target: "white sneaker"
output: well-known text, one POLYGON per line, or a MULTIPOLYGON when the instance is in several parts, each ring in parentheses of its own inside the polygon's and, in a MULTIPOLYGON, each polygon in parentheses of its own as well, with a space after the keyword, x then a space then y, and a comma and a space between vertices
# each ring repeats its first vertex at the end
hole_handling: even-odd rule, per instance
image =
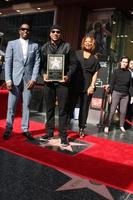
POLYGON ((109 133, 109 127, 105 127, 104 130, 105 133, 109 133))
POLYGON ((124 127, 120 127, 121 132, 125 133, 126 131, 124 127))

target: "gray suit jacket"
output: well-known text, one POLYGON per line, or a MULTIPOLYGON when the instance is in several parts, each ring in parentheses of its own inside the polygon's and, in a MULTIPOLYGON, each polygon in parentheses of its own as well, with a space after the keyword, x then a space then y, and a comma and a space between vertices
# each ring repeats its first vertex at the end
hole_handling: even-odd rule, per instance
POLYGON ((40 57, 38 44, 33 42, 29 40, 28 47, 27 57, 24 61, 23 54, 21 44, 19 39, 11 41, 9 41, 7 47, 5 57, 5 81, 12 80, 13 84, 15 85, 19 85, 22 79, 23 76, 26 82, 27 82, 30 80, 34 80, 35 82, 38 76, 40 64, 40 57))

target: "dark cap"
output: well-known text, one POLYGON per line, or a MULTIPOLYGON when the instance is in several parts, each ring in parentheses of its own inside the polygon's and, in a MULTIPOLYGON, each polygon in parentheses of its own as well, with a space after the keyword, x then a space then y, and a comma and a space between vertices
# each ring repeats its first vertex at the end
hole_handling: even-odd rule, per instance
POLYGON ((54 25, 50 28, 50 32, 55 29, 62 31, 61 25, 60 27, 57 23, 56 25, 54 25))

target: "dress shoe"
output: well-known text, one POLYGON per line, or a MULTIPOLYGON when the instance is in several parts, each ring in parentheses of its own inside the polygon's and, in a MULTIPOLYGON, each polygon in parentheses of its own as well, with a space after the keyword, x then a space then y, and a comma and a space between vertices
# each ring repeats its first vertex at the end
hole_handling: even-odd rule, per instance
POLYGON ((39 139, 42 140, 49 140, 53 138, 53 134, 47 134, 43 136, 39 139))
POLYGON ((68 140, 66 139, 68 138, 62 138, 61 141, 61 146, 64 147, 68 146, 69 144, 68 140))
POLYGON ((7 130, 9 131, 5 131, 3 137, 5 140, 9 139, 11 135, 11 131, 7 130))
POLYGON ((126 133, 126 131, 124 127, 120 127, 120 129, 122 133, 126 133))
POLYGON ((27 131, 28 132, 23 132, 23 135, 30 140, 35 140, 31 134, 31 133, 27 131))

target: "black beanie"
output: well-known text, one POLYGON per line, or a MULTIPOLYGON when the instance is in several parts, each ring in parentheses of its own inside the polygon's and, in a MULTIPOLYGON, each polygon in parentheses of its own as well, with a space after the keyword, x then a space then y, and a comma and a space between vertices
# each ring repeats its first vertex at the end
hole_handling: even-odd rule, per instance
POLYGON ((54 29, 56 29, 62 31, 61 25, 60 27, 58 24, 56 24, 54 25, 50 28, 50 32, 54 29))

